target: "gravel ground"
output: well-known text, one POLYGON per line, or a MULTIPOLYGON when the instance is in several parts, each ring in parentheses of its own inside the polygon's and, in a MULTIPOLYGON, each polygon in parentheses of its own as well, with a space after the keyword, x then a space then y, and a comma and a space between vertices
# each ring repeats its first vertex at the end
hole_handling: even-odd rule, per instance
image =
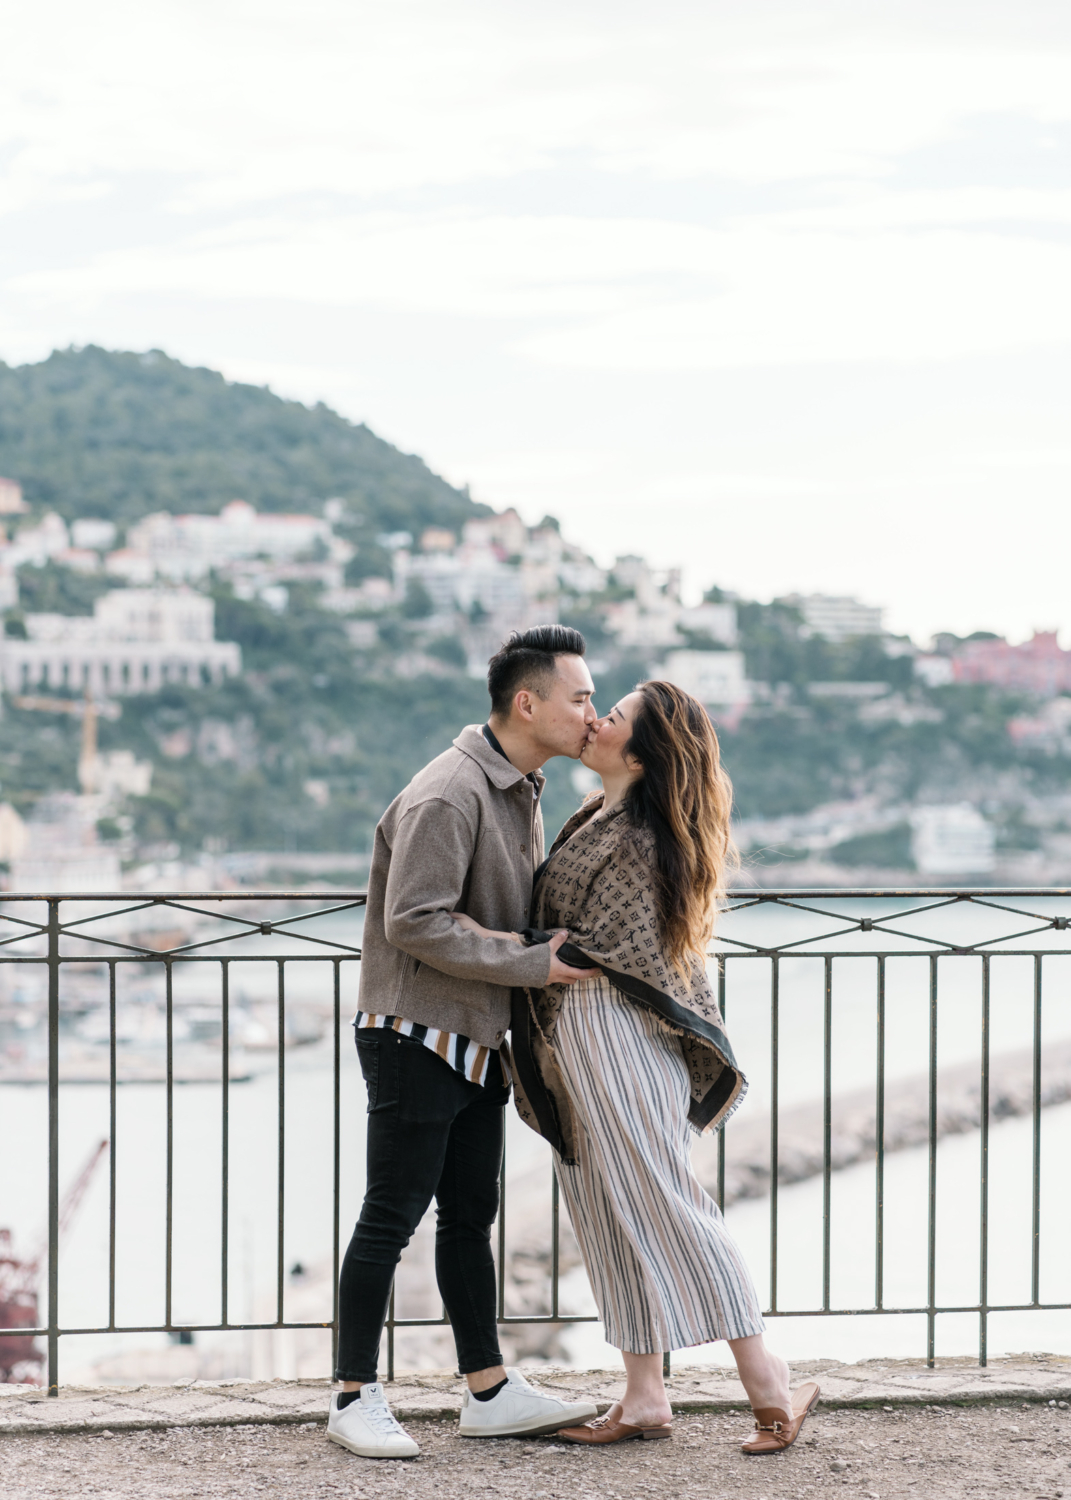
POLYGON ((415 1421, 410 1427, 423 1452, 418 1460, 382 1462, 363 1460, 326 1441, 324 1425, 191 1428, 114 1435, 54 1434, 0 1438, 0 1488, 6 1500, 43 1496, 153 1497, 278 1495, 297 1500, 338 1493, 357 1498, 431 1496, 436 1500, 644 1500, 647 1496, 712 1500, 768 1500, 830 1494, 885 1500, 900 1496, 1071 1497, 1071 1411, 1035 1403, 1011 1406, 934 1407, 881 1411, 817 1410, 792 1450, 772 1458, 746 1458, 738 1450, 749 1424, 741 1413, 679 1416, 670 1442, 634 1442, 592 1451, 553 1440, 460 1440, 453 1421, 415 1421))

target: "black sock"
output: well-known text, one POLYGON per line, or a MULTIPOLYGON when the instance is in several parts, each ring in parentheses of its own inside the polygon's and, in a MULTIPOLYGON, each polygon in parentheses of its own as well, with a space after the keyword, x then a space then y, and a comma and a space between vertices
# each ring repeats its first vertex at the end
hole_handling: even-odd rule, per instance
POLYGON ((491 1401, 508 1383, 508 1377, 483 1392, 472 1392, 474 1399, 481 1402, 491 1401))
POLYGON ((338 1396, 336 1409, 339 1411, 343 1410, 353 1402, 359 1400, 361 1393, 359 1389, 352 1391, 343 1391, 338 1393, 338 1396))

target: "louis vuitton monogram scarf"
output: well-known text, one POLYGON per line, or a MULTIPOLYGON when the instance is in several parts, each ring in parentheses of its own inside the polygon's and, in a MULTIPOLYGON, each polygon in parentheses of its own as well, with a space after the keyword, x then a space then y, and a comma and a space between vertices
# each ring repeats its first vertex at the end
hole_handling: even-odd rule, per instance
MULTIPOLYGON (((699 1132, 722 1125, 740 1102, 747 1086, 726 1036, 717 1000, 700 959, 692 958, 682 975, 665 953, 658 931, 653 890, 653 836, 632 823, 623 804, 602 815, 602 793, 592 796, 563 827, 536 879, 530 940, 547 941, 552 930, 567 928, 571 939, 559 952, 564 961, 581 966, 597 966, 624 997, 649 1007, 679 1038, 691 1082, 690 1122, 699 1132)), ((553 1053, 556 1024, 569 987, 553 986, 540 990, 514 990, 511 1032, 517 1106, 526 1123, 551 1142, 567 1162, 575 1160, 572 1110, 553 1053)))

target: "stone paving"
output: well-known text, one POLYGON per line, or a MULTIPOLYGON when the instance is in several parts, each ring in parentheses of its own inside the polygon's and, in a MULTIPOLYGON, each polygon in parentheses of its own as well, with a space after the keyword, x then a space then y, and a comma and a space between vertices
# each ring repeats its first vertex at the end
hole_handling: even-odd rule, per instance
MULTIPOLYGON (((183 1382, 171 1387, 62 1387, 59 1397, 49 1399, 39 1388, 0 1385, 0 1436, 51 1432, 92 1433, 325 1422, 331 1387, 327 1381, 277 1381, 256 1383, 236 1380, 219 1382, 183 1382)), ((825 1409, 888 1408, 1011 1403, 1052 1404, 1062 1411, 1071 1400, 1071 1358, 1039 1355, 998 1358, 984 1370, 969 1360, 940 1359, 932 1370, 918 1361, 878 1360, 851 1365, 828 1361, 793 1364, 793 1380, 819 1379, 825 1409)), ((410 1423, 454 1418, 460 1407, 462 1381, 448 1371, 402 1375, 386 1389, 399 1420, 410 1423)), ((740 1410, 748 1404, 734 1372, 702 1367, 681 1367, 668 1382, 673 1409, 681 1414, 740 1410)), ((581 1394, 596 1400, 602 1412, 616 1399, 623 1385, 618 1371, 583 1372, 542 1367, 528 1373, 533 1380, 568 1399, 581 1394)))
MULTIPOLYGON (((547 1438, 473 1441, 460 1438, 455 1417, 428 1417, 444 1400, 436 1385, 407 1385, 425 1418, 408 1422, 421 1451, 414 1460, 390 1462, 362 1459, 325 1440, 323 1419, 298 1420, 305 1399, 321 1399, 323 1388, 274 1387, 277 1405, 263 1399, 266 1387, 228 1396, 257 1417, 234 1425, 205 1425, 211 1405, 182 1413, 167 1404, 205 1392, 139 1393, 146 1420, 183 1422, 160 1430, 90 1431, 84 1424, 87 1393, 81 1394, 83 1420, 0 1438, 0 1492, 5 1500, 271 1500, 599 1500, 912 1500, 1055 1500, 1071 1494, 1071 1408, 1050 1390, 1062 1390, 1063 1371, 1040 1372, 1029 1367, 1001 1371, 1002 1379, 981 1391, 947 1368, 905 1390, 912 1370, 887 1371, 885 1381, 856 1382, 838 1398, 855 1406, 818 1406, 793 1448, 770 1458, 750 1458, 739 1451, 751 1423, 743 1410, 680 1410, 684 1402, 714 1402, 709 1392, 677 1393, 672 1442, 630 1442, 593 1450, 547 1438), (887 1394, 901 1404, 858 1405, 887 1394)), ((832 1369, 822 1372, 831 1384, 840 1378, 832 1369)))

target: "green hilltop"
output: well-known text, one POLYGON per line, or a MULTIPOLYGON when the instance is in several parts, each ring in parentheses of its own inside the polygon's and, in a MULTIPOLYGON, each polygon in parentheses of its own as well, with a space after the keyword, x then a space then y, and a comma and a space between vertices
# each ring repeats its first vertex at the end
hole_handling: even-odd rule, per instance
POLYGON ((311 407, 279 398, 268 389, 230 381, 208 368, 191 368, 161 352, 114 352, 91 346, 54 352, 41 363, 13 367, 0 363, 0 473, 19 480, 33 509, 53 509, 67 520, 96 515, 127 524, 152 511, 215 512, 230 498, 244 498, 265 511, 307 510, 336 495, 363 516, 370 533, 440 525, 455 529, 466 519, 489 511, 433 473, 418 457, 404 454, 360 424, 352 423, 321 403, 311 407))
MULTIPOLYGON (((120 720, 100 722, 101 749, 127 748, 155 763, 151 793, 128 802, 132 832, 139 843, 286 850, 360 850, 368 848, 377 818, 409 778, 466 724, 485 717, 487 689, 454 664, 433 676, 395 678, 392 657, 406 648, 413 623, 395 610, 381 618, 382 645, 372 653, 354 652, 341 619, 320 606, 316 589, 294 585, 284 615, 236 597, 225 584, 207 583, 216 601, 216 636, 243 646, 244 675, 211 689, 168 685, 158 694, 124 698, 120 720)), ((375 542, 378 533, 438 526, 453 530, 490 510, 434 474, 420 458, 408 455, 321 404, 311 408, 159 353, 112 352, 93 347, 56 351, 39 364, 0 367, 0 473, 18 480, 35 514, 54 509, 67 520, 99 515, 124 526, 153 511, 214 512, 236 496, 264 511, 318 511, 331 496, 347 502, 340 531, 358 546, 346 579, 390 572, 389 554, 375 542)), ((78 722, 5 705, 0 722, 0 797, 27 814, 42 793, 76 786, 78 722)), ((20 569, 20 609, 89 614, 94 597, 117 581, 51 565, 20 569)), ((577 802, 564 766, 556 769, 552 817, 561 822, 577 802)))

